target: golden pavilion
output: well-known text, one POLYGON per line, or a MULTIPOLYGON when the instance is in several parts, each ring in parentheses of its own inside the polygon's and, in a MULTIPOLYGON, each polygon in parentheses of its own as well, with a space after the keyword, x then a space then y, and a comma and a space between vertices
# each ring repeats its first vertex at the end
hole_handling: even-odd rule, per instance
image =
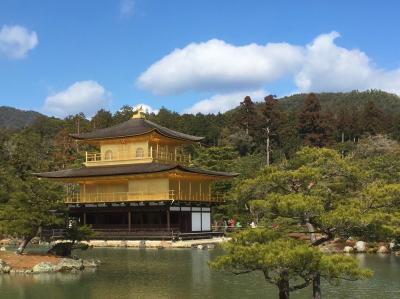
POLYGON ((182 133, 161 126, 145 119, 143 112, 140 108, 134 114, 132 118, 125 122, 108 128, 96 130, 91 132, 71 135, 77 142, 89 144, 97 148, 98 152, 90 153, 86 151, 84 167, 35 174, 39 177, 66 182, 67 194, 65 201, 69 209, 69 217, 83 224, 91 225, 98 237, 109 238, 164 238, 168 236, 197 235, 203 237, 211 234, 212 206, 222 203, 223 199, 212 192, 212 185, 215 181, 235 177, 235 173, 218 172, 191 167, 191 156, 183 153, 182 146, 201 142, 203 138, 182 133))

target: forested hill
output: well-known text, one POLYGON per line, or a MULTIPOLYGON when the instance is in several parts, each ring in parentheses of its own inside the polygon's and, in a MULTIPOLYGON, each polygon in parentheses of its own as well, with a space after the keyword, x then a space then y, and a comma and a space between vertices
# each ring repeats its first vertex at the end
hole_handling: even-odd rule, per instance
POLYGON ((43 115, 39 113, 34 111, 27 111, 21 110, 11 107, 4 106, 0 106, 0 128, 14 129, 18 129, 26 127, 32 124, 37 118, 37 117, 43 115))
MULTIPOLYGON (((383 110, 388 113, 397 115, 400 114, 400 96, 382 91, 376 90, 370 90, 362 92, 355 91, 344 93, 340 92, 336 93, 317 93, 321 106, 322 110, 334 112, 344 107, 355 107, 362 108, 367 102, 371 101, 383 110)), ((296 94, 279 99, 280 105, 283 110, 290 111, 298 111, 302 106, 307 95, 308 94, 296 94)))

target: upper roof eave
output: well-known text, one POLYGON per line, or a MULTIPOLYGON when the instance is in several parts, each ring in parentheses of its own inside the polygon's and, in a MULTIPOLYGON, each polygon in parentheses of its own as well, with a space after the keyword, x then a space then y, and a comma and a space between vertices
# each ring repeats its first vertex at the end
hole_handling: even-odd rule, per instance
POLYGON ((148 163, 129 165, 107 166, 85 167, 74 169, 69 169, 51 172, 37 173, 32 174, 40 178, 59 179, 72 179, 94 177, 121 176, 132 175, 148 174, 166 172, 173 170, 179 170, 184 172, 208 176, 224 178, 231 178, 237 176, 237 173, 227 173, 188 167, 176 164, 165 164, 152 162, 154 163, 148 163))
POLYGON ((71 137, 78 140, 97 141, 111 139, 140 136, 148 134, 154 131, 163 136, 174 139, 189 142, 199 142, 205 138, 203 137, 190 135, 175 131, 164 127, 147 120, 143 119, 131 119, 120 124, 107 128, 96 130, 91 132, 75 134, 70 134, 71 137))

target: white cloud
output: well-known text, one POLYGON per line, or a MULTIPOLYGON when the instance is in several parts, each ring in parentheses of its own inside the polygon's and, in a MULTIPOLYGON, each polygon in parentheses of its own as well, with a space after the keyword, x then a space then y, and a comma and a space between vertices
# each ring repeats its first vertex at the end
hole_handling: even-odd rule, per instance
POLYGON ((154 109, 154 108, 146 104, 142 103, 141 103, 139 104, 138 104, 134 106, 133 105, 133 110, 136 110, 140 108, 140 107, 147 113, 153 113, 157 114, 159 110, 158 109, 154 109))
POLYGON ((42 110, 46 113, 59 117, 65 117, 65 116, 82 112, 89 117, 93 116, 99 109, 107 107, 111 99, 111 94, 105 90, 105 88, 95 81, 87 80, 89 81, 80 81, 76 82, 64 90, 58 92, 46 98, 45 103, 42 110))
POLYGON ((362 90, 374 88, 381 89, 392 92, 400 93, 400 70, 388 71, 377 69, 372 63, 367 54, 357 49, 347 49, 336 45, 334 41, 340 36, 338 32, 330 32, 332 33, 319 35, 312 43, 306 46, 305 56, 302 68, 294 77, 296 84, 300 91, 308 92, 309 91, 350 91, 356 89, 362 90))
POLYGON ((206 99, 201 100, 189 108, 185 109, 182 113, 189 113, 193 114, 200 113, 206 114, 213 113, 224 112, 233 108, 239 105, 243 100, 245 96, 250 96, 254 102, 262 100, 265 95, 267 95, 267 92, 263 90, 258 90, 254 91, 242 91, 223 94, 218 94, 206 99))
POLYGON ((182 49, 177 49, 152 65, 138 78, 137 84, 140 88, 148 90, 155 94, 161 95, 178 93, 190 90, 201 91, 225 91, 257 89, 262 88, 266 82, 271 82, 297 70, 303 59, 302 48, 285 43, 271 43, 264 45, 251 44, 243 46, 235 46, 220 40, 214 39, 203 43, 192 43, 182 49))
POLYGON ((268 89, 272 88, 275 81, 284 78, 292 79, 299 92, 327 92, 375 89, 380 89, 400 95, 400 68, 388 70, 377 67, 366 53, 358 49, 349 49, 338 45, 334 42, 341 34, 334 32, 318 35, 311 43, 302 46, 285 43, 269 43, 265 45, 250 44, 242 46, 231 45, 221 40, 214 39, 201 43, 192 43, 181 49, 176 49, 149 67, 138 79, 136 83, 141 88, 159 95, 166 95, 177 94, 192 91, 211 91, 217 94, 207 99, 201 100, 184 111, 195 113, 200 111, 206 113, 211 112, 224 111, 237 105, 239 101, 234 99, 250 92, 257 94, 268 85, 268 89))
POLYGON ((17 59, 24 58, 29 50, 31 50, 37 46, 38 42, 37 34, 33 31, 29 31, 23 27, 18 25, 14 26, 9 26, 5 25, 0 28, 0 54, 7 57, 11 59, 17 59))
POLYGON ((134 0, 121 0, 120 3, 120 15, 124 17, 126 17, 131 16, 134 12, 135 4, 134 0))

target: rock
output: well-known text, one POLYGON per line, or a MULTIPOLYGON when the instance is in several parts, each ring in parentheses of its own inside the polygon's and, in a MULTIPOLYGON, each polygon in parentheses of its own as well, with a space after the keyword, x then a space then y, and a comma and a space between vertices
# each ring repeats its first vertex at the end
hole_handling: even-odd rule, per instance
POLYGON ((354 250, 353 247, 349 246, 345 246, 343 250, 343 252, 348 253, 354 252, 352 251, 354 250))
POLYGON ((56 271, 67 272, 75 270, 83 270, 84 268, 83 261, 80 259, 62 258, 60 261, 55 267, 55 269, 56 271))
POLYGON ((207 247, 209 249, 214 249, 215 248, 215 244, 208 244, 207 247))
POLYGON ((384 247, 383 245, 379 247, 377 251, 377 253, 383 254, 387 254, 389 253, 389 249, 385 246, 384 247))
POLYGON ((201 250, 205 248, 202 244, 198 244, 200 245, 197 245, 197 249, 200 249, 201 250))
POLYGON ((6 248, 4 247, 0 247, 0 251, 6 251, 6 248))
POLYGON ((10 273, 11 269, 11 268, 7 263, 0 259, 0 274, 3 273, 10 273))
POLYGON ((32 273, 44 273, 53 272, 55 270, 53 264, 46 262, 42 262, 36 265, 32 268, 32 273))
POLYGON ((396 251, 395 254, 395 256, 400 256, 400 251, 396 251))
POLYGON ((0 240, 0 245, 6 246, 8 245, 12 245, 12 240, 10 239, 4 239, 0 240))
POLYGON ((83 260, 83 267, 86 268, 94 268, 101 264, 100 260, 97 260, 91 259, 89 260, 83 260))
POLYGON ((366 250, 366 242, 362 241, 357 241, 355 247, 356 251, 360 253, 365 252, 366 250))
POLYGON ((36 237, 32 238, 30 242, 31 242, 31 244, 35 245, 39 244, 40 240, 40 238, 39 237, 36 237))

